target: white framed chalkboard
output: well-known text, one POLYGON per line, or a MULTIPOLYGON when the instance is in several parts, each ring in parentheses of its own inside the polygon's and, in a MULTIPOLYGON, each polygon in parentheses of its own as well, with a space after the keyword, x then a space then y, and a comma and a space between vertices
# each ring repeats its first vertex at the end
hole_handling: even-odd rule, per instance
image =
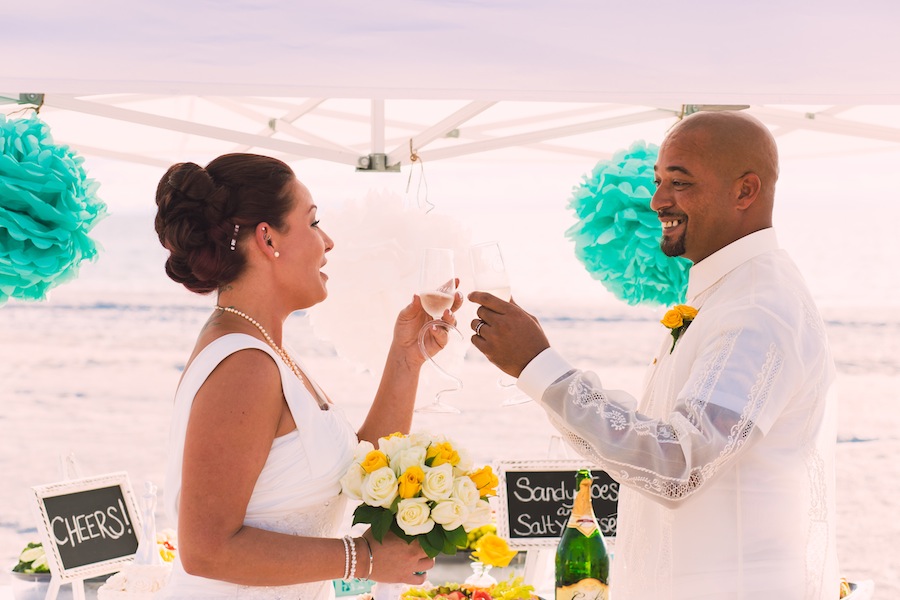
POLYGON ((141 529, 140 517, 127 473, 119 472, 43 485, 33 487, 35 512, 42 541, 55 585, 70 582, 77 583, 86 578, 112 573, 133 562, 140 541, 141 529))
MULTIPOLYGON (((576 492, 575 474, 579 469, 590 468, 583 460, 533 460, 529 461, 502 461, 497 463, 498 481, 498 533, 508 541, 511 548, 519 549, 555 547, 568 520, 576 492)), ((616 532, 617 508, 619 485, 603 471, 592 467, 593 482, 591 487, 593 508, 604 537, 614 539, 616 532)))

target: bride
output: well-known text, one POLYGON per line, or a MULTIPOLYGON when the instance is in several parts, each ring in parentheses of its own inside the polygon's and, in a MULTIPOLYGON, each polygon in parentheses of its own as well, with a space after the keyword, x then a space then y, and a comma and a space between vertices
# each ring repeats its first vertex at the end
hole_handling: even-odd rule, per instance
MULTIPOLYGON (((433 563, 418 546, 388 534, 380 544, 368 532, 357 538, 335 534, 346 511, 338 482, 350 465, 358 440, 377 442, 379 437, 410 430, 422 356, 417 344, 418 331, 430 319, 417 296, 398 315, 382 379, 365 421, 357 432, 282 342, 283 322, 293 312, 320 303, 327 297, 325 266, 334 243, 319 225, 312 196, 287 165, 271 157, 229 153, 202 167, 192 163, 174 164, 162 178, 157 188, 155 227, 162 245, 170 252, 165 266, 169 277, 197 294, 216 293, 217 303, 199 334, 176 392, 165 492, 166 509, 178 522, 179 554, 166 591, 166 598, 333 598, 333 579, 357 577, 386 582, 423 583, 433 563)), ((438 327, 426 339, 432 353, 446 343, 446 333, 438 327)), ((458 295, 442 319, 451 324, 462 300, 458 295)))

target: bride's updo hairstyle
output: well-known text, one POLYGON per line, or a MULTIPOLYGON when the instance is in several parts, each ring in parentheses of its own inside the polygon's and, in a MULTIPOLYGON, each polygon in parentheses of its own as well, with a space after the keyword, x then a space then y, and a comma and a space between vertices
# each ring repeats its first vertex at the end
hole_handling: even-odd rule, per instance
POLYGON ((178 163, 169 168, 158 184, 156 195, 157 212, 154 225, 160 242, 170 253, 165 266, 167 276, 194 292, 206 295, 233 281, 241 275, 247 261, 239 241, 252 234, 259 222, 267 222, 275 229, 281 229, 293 205, 289 184, 296 177, 291 168, 280 160, 260 155, 235 153, 218 157, 204 168, 194 163, 178 163))

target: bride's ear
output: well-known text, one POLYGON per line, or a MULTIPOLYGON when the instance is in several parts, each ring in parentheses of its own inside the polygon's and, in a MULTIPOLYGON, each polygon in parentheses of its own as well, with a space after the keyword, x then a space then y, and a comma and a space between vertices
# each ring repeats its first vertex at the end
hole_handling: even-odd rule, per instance
POLYGON ((254 234, 254 241, 258 249, 263 253, 277 258, 279 254, 274 248, 270 226, 265 222, 257 224, 254 234))

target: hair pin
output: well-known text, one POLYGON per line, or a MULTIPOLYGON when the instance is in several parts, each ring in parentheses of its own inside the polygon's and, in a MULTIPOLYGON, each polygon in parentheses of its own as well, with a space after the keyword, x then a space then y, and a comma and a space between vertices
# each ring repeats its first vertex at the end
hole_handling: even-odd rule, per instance
POLYGON ((238 234, 240 225, 235 223, 234 228, 233 236, 230 243, 230 250, 234 252, 236 245, 236 241, 238 234))

